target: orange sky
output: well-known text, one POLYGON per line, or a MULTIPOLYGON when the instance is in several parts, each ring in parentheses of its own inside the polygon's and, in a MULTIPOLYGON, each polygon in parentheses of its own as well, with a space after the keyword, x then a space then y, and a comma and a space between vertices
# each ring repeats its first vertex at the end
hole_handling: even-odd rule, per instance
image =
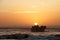
POLYGON ((52 25, 60 25, 60 0, 0 0, 0 26, 31 26, 36 22, 40 25, 49 25, 47 26, 52 25))

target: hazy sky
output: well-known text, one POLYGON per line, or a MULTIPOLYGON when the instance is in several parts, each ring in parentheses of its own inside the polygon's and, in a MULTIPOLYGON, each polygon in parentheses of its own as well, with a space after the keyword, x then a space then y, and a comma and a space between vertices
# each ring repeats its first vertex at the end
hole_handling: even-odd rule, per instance
POLYGON ((0 0, 0 26, 31 26, 36 22, 40 25, 60 25, 60 0, 0 0))

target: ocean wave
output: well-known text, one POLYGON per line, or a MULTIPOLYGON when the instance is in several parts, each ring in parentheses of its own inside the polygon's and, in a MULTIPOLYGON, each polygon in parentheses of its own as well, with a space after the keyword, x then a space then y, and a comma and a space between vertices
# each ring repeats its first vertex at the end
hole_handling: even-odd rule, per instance
POLYGON ((12 34, 10 35, 0 35, 0 39, 13 39, 17 40, 15 39, 26 40, 60 40, 60 34, 56 34, 44 35, 37 35, 25 34, 12 34))

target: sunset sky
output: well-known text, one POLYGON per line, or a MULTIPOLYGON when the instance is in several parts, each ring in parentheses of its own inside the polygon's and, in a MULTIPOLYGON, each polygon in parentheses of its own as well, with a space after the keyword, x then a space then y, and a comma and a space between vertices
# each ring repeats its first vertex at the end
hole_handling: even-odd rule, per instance
POLYGON ((36 22, 40 25, 48 25, 46 26, 52 25, 50 26, 54 25, 52 26, 59 25, 60 25, 60 0, 0 0, 0 26, 9 26, 7 27, 12 26, 10 27, 15 26, 13 27, 17 26, 24 27, 29 27, 33 25, 34 25, 35 21, 36 22))

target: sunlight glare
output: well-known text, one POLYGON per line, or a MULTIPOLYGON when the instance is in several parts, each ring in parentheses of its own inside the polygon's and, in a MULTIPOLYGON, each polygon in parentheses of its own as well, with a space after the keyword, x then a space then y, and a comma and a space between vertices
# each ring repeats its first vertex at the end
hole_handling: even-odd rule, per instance
POLYGON ((34 25, 38 25, 38 23, 34 23, 34 25))

